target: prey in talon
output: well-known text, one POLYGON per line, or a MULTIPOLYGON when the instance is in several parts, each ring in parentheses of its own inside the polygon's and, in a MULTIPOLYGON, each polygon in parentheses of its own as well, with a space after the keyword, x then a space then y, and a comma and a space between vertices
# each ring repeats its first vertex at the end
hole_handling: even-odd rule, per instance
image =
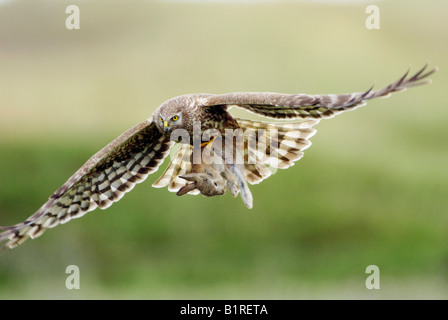
MULTIPOLYGON (((237 196, 240 190, 239 184, 244 184, 237 177, 241 176, 241 173, 236 175, 233 173, 236 169, 234 156, 237 152, 232 152, 232 161, 225 157, 225 152, 221 152, 222 143, 222 139, 217 139, 216 141, 214 137, 209 141, 201 143, 200 148, 200 163, 192 165, 192 172, 181 175, 178 177, 190 182, 182 187, 175 193, 179 196, 184 195, 192 191, 198 191, 203 195, 208 197, 225 194, 227 188, 233 196, 237 196)), ((249 207, 252 207, 252 200, 250 200, 249 207)), ((193 159, 189 159, 193 163, 193 159)))

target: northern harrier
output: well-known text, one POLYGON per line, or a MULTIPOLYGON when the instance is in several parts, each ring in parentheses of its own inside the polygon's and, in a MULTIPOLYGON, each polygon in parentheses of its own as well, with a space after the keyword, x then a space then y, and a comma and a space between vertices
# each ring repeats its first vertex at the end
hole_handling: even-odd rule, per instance
POLYGON ((407 73, 397 81, 380 90, 338 95, 321 95, 265 93, 189 94, 173 98, 163 103, 150 118, 128 130, 94 155, 71 177, 60 187, 38 211, 23 222, 9 227, 1 227, 0 241, 7 241, 1 250, 18 246, 30 237, 35 238, 41 235, 45 230, 79 217, 97 208, 106 209, 148 176, 156 171, 175 143, 180 142, 178 151, 172 155, 170 164, 160 178, 154 184, 155 188, 167 186, 170 191, 175 191, 178 195, 200 193, 207 196, 222 195, 227 189, 235 197, 239 192, 247 207, 252 208, 252 196, 247 184, 256 184, 269 176, 277 168, 288 168, 303 156, 303 150, 310 146, 309 138, 316 132, 312 127, 324 118, 330 118, 338 114, 364 105, 367 100, 388 95, 393 92, 430 82, 422 79, 434 73, 438 68, 425 72, 427 65, 410 78, 407 73), (233 118, 228 111, 232 105, 269 118, 297 121, 271 123, 233 118))

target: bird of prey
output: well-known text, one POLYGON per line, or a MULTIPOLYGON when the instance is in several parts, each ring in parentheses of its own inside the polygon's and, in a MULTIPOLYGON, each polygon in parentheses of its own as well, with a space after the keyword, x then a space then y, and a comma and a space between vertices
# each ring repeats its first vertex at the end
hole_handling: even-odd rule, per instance
POLYGON ((162 176, 154 183, 154 187, 166 187, 180 196, 186 194, 202 194, 206 196, 223 195, 227 190, 234 196, 240 194, 246 206, 251 209, 253 200, 248 184, 256 184, 271 175, 274 170, 288 168, 303 156, 303 150, 310 146, 309 138, 316 132, 313 128, 321 119, 330 118, 345 111, 362 106, 370 99, 387 96, 391 93, 430 82, 423 79, 434 73, 437 68, 427 71, 427 65, 411 77, 407 71, 400 79, 381 89, 347 94, 329 94, 321 95, 272 93, 268 92, 241 92, 225 94, 189 94, 176 97, 166 101, 148 119, 126 131, 94 155, 57 190, 50 196, 49 200, 24 222, 6 227, 0 227, 0 242, 5 241, 2 251, 19 245, 29 238, 37 238, 47 229, 80 217, 97 208, 105 209, 120 199, 136 185, 156 171, 165 158, 170 154, 170 149, 179 141, 177 152, 171 152, 171 160, 162 176), (268 118, 290 121, 263 122, 234 118, 229 112, 230 107, 237 107, 268 118))

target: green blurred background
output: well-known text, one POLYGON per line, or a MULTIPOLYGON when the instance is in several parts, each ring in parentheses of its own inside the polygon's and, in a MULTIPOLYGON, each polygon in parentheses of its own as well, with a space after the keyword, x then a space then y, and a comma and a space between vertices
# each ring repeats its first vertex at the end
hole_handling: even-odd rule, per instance
MULTIPOLYGON (((42 236, 0 256, 0 299, 91 299, 333 299, 448 298, 448 147, 447 65, 448 47, 447 1, 387 1, 313 4, 309 2, 218 3, 195 1, 14 1, 0 4, 0 225, 19 223, 37 210, 89 157, 128 128, 148 118, 159 104, 176 95, 204 92, 265 91, 292 93, 342 93, 366 90, 375 82, 377 89, 399 78, 409 67, 415 72, 427 62, 440 67, 431 84, 370 102, 366 107, 320 122, 311 147, 293 168, 278 173, 259 185, 252 186, 254 209, 247 210, 240 198, 190 196, 178 197, 164 189, 151 188, 160 170, 106 211, 99 210, 49 231, 42 236), (66 8, 69 4, 80 6, 81 30, 66 30, 66 8), (380 269, 381 290, 366 290, 366 266, 377 265, 380 269), (81 290, 66 290, 67 265, 78 265, 81 275, 81 290), (367 4, 380 7, 380 30, 368 30, 365 26, 367 4)), ((237 112, 239 117, 252 118, 247 112, 237 112)))

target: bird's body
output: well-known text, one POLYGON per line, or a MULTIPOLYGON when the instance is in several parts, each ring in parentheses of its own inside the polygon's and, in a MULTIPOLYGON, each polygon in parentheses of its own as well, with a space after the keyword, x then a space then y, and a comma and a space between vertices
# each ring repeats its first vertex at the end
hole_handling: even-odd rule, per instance
POLYGON ((204 105, 214 95, 208 94, 187 94, 170 99, 163 103, 154 113, 154 119, 159 119, 156 123, 160 130, 166 135, 171 135, 172 131, 177 129, 181 129, 186 131, 191 138, 198 130, 202 133, 208 130, 214 129, 219 130, 223 135, 226 129, 238 128, 237 122, 227 111, 227 106, 221 105, 211 108, 205 108, 204 105), (164 121, 168 121, 176 115, 183 116, 170 126, 169 130, 165 130, 164 121), (195 121, 200 127, 194 128, 195 121))
POLYGON ((206 196, 222 195, 228 190, 234 196, 240 194, 247 207, 251 208, 253 200, 248 184, 258 183, 270 176, 277 169, 288 168, 303 156, 303 151, 310 146, 309 138, 316 132, 313 128, 320 120, 363 105, 369 99, 386 96, 391 93, 429 82, 420 80, 434 73, 436 69, 424 72, 426 67, 407 79, 408 72, 397 81, 380 90, 337 95, 318 95, 240 92, 227 94, 191 94, 172 98, 161 105, 150 118, 125 132, 93 156, 71 177, 61 186, 37 212, 21 223, 7 227, 0 227, 0 242, 6 240, 3 250, 16 247, 27 239, 39 237, 45 230, 79 217, 99 207, 105 209, 120 199, 138 183, 143 181, 150 174, 156 171, 175 143, 180 141, 178 150, 172 154, 171 160, 163 174, 152 186, 165 187, 179 195, 200 193, 206 196), (233 105, 268 118, 296 121, 272 123, 239 119, 233 117, 228 111, 233 105))

